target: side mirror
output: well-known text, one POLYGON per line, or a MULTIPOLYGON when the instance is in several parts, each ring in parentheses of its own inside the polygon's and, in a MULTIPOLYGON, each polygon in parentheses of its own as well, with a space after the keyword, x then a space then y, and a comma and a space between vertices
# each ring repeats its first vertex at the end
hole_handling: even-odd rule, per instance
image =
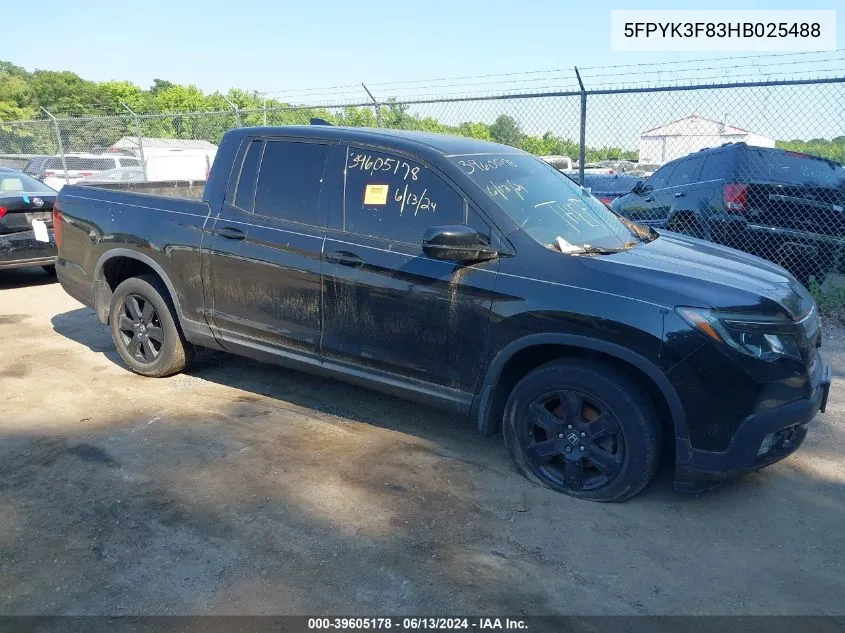
POLYGON ((423 237, 422 244, 423 253, 430 258, 464 263, 469 262, 485 261, 497 258, 500 254, 497 250, 483 241, 476 230, 464 225, 429 226, 423 237))
POLYGON ((637 195, 643 195, 645 192, 645 186, 644 181, 638 181, 634 186, 631 191, 633 193, 637 195))

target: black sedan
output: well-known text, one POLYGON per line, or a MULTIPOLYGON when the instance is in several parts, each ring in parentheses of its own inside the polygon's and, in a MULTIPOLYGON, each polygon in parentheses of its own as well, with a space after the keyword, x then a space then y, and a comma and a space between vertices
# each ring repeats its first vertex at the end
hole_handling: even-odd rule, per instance
MULTIPOLYGON (((636 183, 643 179, 631 175, 620 173, 584 173, 584 186, 590 189, 593 196, 597 198, 606 205, 610 206, 614 200, 627 194, 632 190, 636 183)), ((564 172, 564 174, 577 183, 578 181, 578 172, 564 172)))
POLYGON ((52 227, 52 210, 56 195, 56 191, 23 172, 6 168, 0 168, 0 269, 42 266, 49 272, 54 272, 56 248, 52 227))

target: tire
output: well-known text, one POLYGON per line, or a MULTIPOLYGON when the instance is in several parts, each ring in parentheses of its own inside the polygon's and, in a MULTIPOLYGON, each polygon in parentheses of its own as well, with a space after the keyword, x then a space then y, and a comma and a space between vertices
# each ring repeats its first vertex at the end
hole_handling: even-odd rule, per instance
POLYGON ((49 275, 56 275, 56 266, 54 265, 43 265, 42 267, 45 272, 49 275))
POLYGON ((160 279, 152 274, 127 279, 118 285, 113 294, 110 305, 110 328, 115 347, 126 364, 133 372, 150 377, 166 377, 182 371, 188 367, 193 357, 194 347, 185 339, 177 318, 175 308, 166 288, 160 279))
POLYGON ((565 359, 546 364, 527 374, 513 389, 506 404, 504 420, 504 439, 509 452, 524 475, 533 482, 573 497, 602 502, 620 502, 633 497, 647 485, 657 471, 662 447, 661 427, 658 416, 649 398, 630 378, 608 365, 579 359, 565 359))
POLYGON ((704 232, 700 222, 693 216, 686 213, 682 213, 671 220, 667 228, 671 231, 691 236, 700 239, 705 239, 704 232))

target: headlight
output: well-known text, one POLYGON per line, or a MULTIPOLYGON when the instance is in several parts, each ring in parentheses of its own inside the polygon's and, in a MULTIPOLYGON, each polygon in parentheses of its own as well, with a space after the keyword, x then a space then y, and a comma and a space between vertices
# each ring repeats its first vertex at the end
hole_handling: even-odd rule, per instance
POLYGON ((677 307, 676 311, 680 317, 696 330, 718 343, 723 343, 742 353, 763 360, 772 361, 785 356, 801 361, 801 354, 795 338, 792 334, 782 331, 789 326, 789 321, 779 320, 745 320, 739 315, 722 315, 707 309, 684 307, 677 307))

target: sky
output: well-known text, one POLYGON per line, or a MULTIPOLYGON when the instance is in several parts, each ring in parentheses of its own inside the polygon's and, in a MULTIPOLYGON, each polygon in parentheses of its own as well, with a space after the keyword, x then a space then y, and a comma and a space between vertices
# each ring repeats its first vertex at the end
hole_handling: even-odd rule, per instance
MULTIPOLYGON (((373 0, 308 2, 239 0, 146 0, 126 4, 93 0, 83 4, 61 0, 38 0, 39 22, 49 21, 49 29, 4 29, 0 57, 29 69, 70 70, 90 80, 126 79, 147 88, 155 77, 197 86, 205 91, 225 91, 233 87, 262 92, 275 92, 367 83, 377 97, 386 82, 508 73, 577 66, 601 66, 640 62, 650 64, 692 57, 690 53, 611 53, 609 29, 611 8, 663 9, 680 8, 678 2, 603 3, 598 1, 565 2, 558 0, 462 0, 418 2, 373 0)), ((742 3, 709 0, 688 8, 795 9, 838 9, 839 48, 845 48, 845 5, 836 0, 801 3, 778 0, 742 3)), ((6 24, 28 24, 33 14, 27 3, 6 1, 4 15, 6 24)), ((551 82, 568 86, 572 77, 567 73, 551 82)))
MULTIPOLYGON (((70 70, 89 80, 129 80, 145 89, 157 78, 224 93, 233 88, 265 93, 281 102, 314 105, 369 102, 361 83, 365 82, 376 98, 409 101, 437 96, 457 96, 578 89, 572 67, 579 66, 588 88, 653 86, 657 83, 700 83, 751 79, 818 76, 815 70, 845 76, 845 7, 840 0, 733 2, 714 0, 684 6, 677 2, 621 2, 542 0, 431 0, 427 2, 368 0, 275 1, 241 0, 144 0, 127 4, 90 0, 84 6, 64 0, 38 0, 39 11, 52 25, 34 44, 32 29, 5 29, 0 44, 0 57, 29 69, 70 70), (681 7, 715 9, 837 9, 838 51, 823 54, 811 67, 804 65, 817 54, 760 58, 758 53, 699 53, 682 52, 640 53, 610 51, 610 9, 676 9, 681 7)), ((830 138, 843 134, 843 84, 805 87, 637 94, 590 97, 587 140, 593 145, 635 146, 640 131, 692 114, 727 121, 773 138, 830 138)), ((514 117, 523 130, 534 135, 550 131, 569 140, 578 138, 580 101, 575 97, 420 104, 411 107, 411 113, 451 124, 467 121, 493 122, 501 113, 514 117)), ((6 24, 26 24, 32 13, 23 3, 5 0, 6 24)))

